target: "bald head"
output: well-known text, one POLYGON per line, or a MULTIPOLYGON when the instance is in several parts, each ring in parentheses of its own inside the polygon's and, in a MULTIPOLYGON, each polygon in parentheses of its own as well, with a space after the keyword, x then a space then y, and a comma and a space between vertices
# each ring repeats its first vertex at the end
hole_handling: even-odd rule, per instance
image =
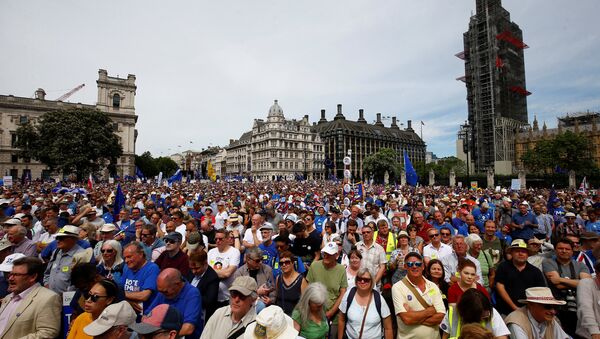
POLYGON ((185 283, 183 279, 182 275, 179 270, 172 268, 166 268, 158 275, 157 280, 157 290, 161 293, 168 299, 172 299, 176 297, 184 287, 185 283))

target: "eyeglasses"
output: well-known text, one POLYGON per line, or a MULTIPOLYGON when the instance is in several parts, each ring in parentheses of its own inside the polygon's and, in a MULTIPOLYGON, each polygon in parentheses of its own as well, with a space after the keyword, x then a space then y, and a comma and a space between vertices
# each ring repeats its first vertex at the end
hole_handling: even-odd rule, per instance
POLYGON ((372 233, 372 231, 362 231, 362 234, 368 234, 372 233))
POLYGON ((292 263, 291 260, 283 260, 285 261, 281 261, 279 262, 281 266, 291 265, 290 264, 292 263))
POLYGON ((233 298, 237 298, 243 301, 247 299, 248 297, 237 291, 230 291, 230 297, 233 298))
POLYGON ((359 277, 357 277, 356 280, 356 282, 361 283, 369 283, 371 282, 371 278, 359 277))
POLYGON ((103 249, 102 248, 101 253, 112 253, 115 251, 112 249, 103 249))
POLYGON ((407 267, 411 268, 414 267, 420 267, 422 266, 422 262, 418 262, 416 261, 414 262, 406 262, 407 267))
POLYGON ((442 232, 441 235, 444 236, 449 236, 452 234, 450 233, 442 232))
POLYGON ((15 276, 19 277, 31 275, 28 273, 23 273, 9 272, 8 275, 11 276, 15 276))
POLYGON ((435 234, 430 234, 429 237, 431 239, 439 236, 441 234, 437 233, 435 234))
POLYGON ((150 237, 153 235, 151 234, 141 234, 140 237, 150 237))
POLYGON ((105 296, 89 294, 89 292, 84 292, 83 297, 84 295, 84 300, 89 300, 93 302, 97 302, 100 298, 106 298, 109 296, 105 296))

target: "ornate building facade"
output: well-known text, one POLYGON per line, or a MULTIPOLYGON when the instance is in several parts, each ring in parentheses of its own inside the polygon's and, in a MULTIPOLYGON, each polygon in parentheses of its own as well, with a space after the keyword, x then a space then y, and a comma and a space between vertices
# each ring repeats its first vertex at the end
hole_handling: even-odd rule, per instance
POLYGON ((592 159, 597 166, 600 167, 600 125, 600 113, 596 112, 587 112, 583 113, 568 114, 558 119, 558 128, 547 128, 545 121, 540 130, 537 118, 534 118, 531 128, 525 129, 516 135, 515 142, 516 162, 517 168, 522 169, 524 168, 521 158, 529 149, 534 149, 538 142, 542 140, 549 140, 566 131, 570 131, 574 133, 584 135, 588 140, 592 150, 592 159))
POLYGON ((396 117, 392 117, 391 127, 385 127, 381 119, 381 113, 377 113, 377 121, 373 124, 369 124, 365 119, 363 110, 359 109, 359 117, 357 121, 347 120, 342 111, 342 105, 338 104, 337 113, 331 122, 326 120, 325 110, 321 110, 321 118, 317 124, 313 126, 313 131, 319 134, 324 145, 324 158, 327 169, 326 173, 327 179, 333 175, 338 178, 343 178, 344 165, 343 158, 351 151, 351 161, 350 169, 353 178, 365 178, 366 174, 363 170, 363 162, 366 157, 384 148, 390 148, 398 152, 398 161, 402 163, 403 152, 406 151, 412 163, 425 162, 426 145, 420 137, 413 131, 411 120, 407 120, 407 129, 401 129, 397 124, 396 117))
POLYGON ((123 147, 123 154, 117 161, 117 174, 122 177, 135 175, 135 144, 137 137, 137 132, 135 128, 138 117, 135 112, 136 79, 135 75, 129 74, 126 79, 108 76, 107 70, 99 69, 97 82, 98 96, 96 105, 49 100, 45 98, 46 92, 42 89, 38 89, 34 98, 16 97, 12 95, 0 95, 0 174, 5 175, 10 175, 15 179, 25 176, 29 176, 33 179, 50 177, 58 174, 49 172, 46 166, 34 161, 17 157, 17 150, 14 146, 18 126, 29 121, 34 122, 44 113, 56 110, 66 110, 76 108, 84 108, 97 109, 106 113, 113 121, 113 127, 123 147))
POLYGON ((301 176, 307 179, 324 179, 323 146, 319 135, 311 130, 311 126, 306 115, 300 120, 286 119, 276 99, 268 112, 266 121, 261 119, 255 119, 252 130, 250 153, 251 160, 251 171, 254 179, 267 180, 275 180, 279 178, 292 180, 301 176))
POLYGON ((251 151, 252 131, 249 131, 242 134, 240 138, 236 140, 231 139, 229 145, 227 146, 226 173, 229 176, 250 176, 251 167, 251 151))

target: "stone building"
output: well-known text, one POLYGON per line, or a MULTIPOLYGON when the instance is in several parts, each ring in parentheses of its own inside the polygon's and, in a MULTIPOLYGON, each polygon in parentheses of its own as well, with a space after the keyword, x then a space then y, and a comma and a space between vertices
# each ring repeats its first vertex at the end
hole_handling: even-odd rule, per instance
POLYGON ((254 179, 267 180, 287 179, 292 180, 301 176, 307 179, 324 179, 323 148, 319 135, 311 130, 307 114, 300 120, 286 119, 276 99, 268 112, 266 121, 261 119, 255 119, 252 130, 250 152, 251 172, 254 179))
POLYGON ((19 158, 14 144, 16 140, 16 131, 19 125, 29 121, 34 122, 42 115, 47 112, 57 110, 66 110, 76 108, 82 108, 97 109, 106 113, 113 121, 113 127, 123 147, 123 154, 117 161, 117 174, 122 177, 135 175, 135 144, 137 136, 136 124, 138 117, 135 113, 136 75, 129 74, 126 79, 108 76, 107 70, 99 69, 97 82, 98 96, 96 105, 88 104, 74 103, 52 100, 46 100, 44 89, 38 89, 35 93, 35 98, 18 97, 11 95, 0 95, 0 174, 5 175, 10 175, 15 179, 30 175, 32 179, 47 178, 59 174, 50 172, 45 165, 28 159, 19 158))
POLYGON ((542 140, 550 140, 554 138, 559 134, 569 131, 575 133, 584 135, 589 141, 592 151, 592 159, 598 168, 600 165, 600 125, 600 113, 596 112, 581 112, 583 113, 568 114, 563 117, 558 118, 558 128, 547 128, 545 121, 542 128, 539 128, 539 123, 535 117, 531 127, 523 130, 517 134, 514 142, 515 146, 517 168, 522 169, 524 168, 521 158, 529 149, 534 149, 538 142, 542 140))
POLYGON ((363 110, 359 109, 359 117, 357 121, 347 120, 342 111, 342 105, 338 105, 336 114, 332 121, 327 121, 325 110, 321 110, 321 117, 317 124, 313 126, 313 131, 319 134, 324 146, 324 158, 327 169, 325 174, 329 179, 332 173, 336 178, 343 178, 344 165, 343 159, 351 149, 351 161, 350 169, 353 178, 365 178, 366 174, 363 170, 363 162, 366 157, 377 152, 383 148, 390 148, 396 151, 399 156, 398 162, 402 163, 403 152, 406 151, 413 164, 425 161, 426 145, 420 137, 413 131, 411 120, 408 120, 406 129, 401 129, 397 124, 396 117, 392 117, 391 127, 385 127, 381 119, 381 113, 377 113, 377 121, 373 124, 369 124, 365 119, 363 110))
POLYGON ((251 151, 252 131, 246 131, 239 139, 235 140, 231 139, 229 145, 225 148, 227 149, 226 170, 226 175, 231 177, 238 176, 243 176, 245 177, 250 175, 251 167, 251 151))

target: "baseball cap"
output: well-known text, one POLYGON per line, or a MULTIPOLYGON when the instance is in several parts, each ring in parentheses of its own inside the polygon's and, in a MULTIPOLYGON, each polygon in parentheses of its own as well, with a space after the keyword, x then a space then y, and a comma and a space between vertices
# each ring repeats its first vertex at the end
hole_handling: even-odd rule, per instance
POLYGON ((187 236, 186 240, 187 244, 186 245, 187 249, 191 250, 195 250, 199 245, 202 239, 200 233, 198 232, 192 232, 187 236))
POLYGON ((79 234, 80 228, 76 226, 70 225, 66 225, 58 231, 56 237, 79 237, 79 234))
POLYGON ((338 253, 338 245, 334 242, 328 242, 321 250, 321 251, 330 255, 334 255, 338 253))
POLYGON ((13 267, 13 261, 25 257, 25 255, 21 253, 15 253, 6 257, 0 266, 0 271, 3 272, 11 272, 13 267))
POLYGON ((22 220, 20 219, 26 215, 27 214, 23 213, 18 213, 14 215, 13 218, 15 219, 22 220))
POLYGON ((19 226, 21 225, 21 221, 20 219, 12 218, 13 219, 9 219, 4 222, 3 225, 14 226, 19 226))
POLYGON ((273 226, 269 223, 266 223, 262 225, 259 229, 260 230, 266 229, 271 230, 273 230, 273 226))
POLYGON ((600 237, 597 233, 588 231, 583 231, 580 237, 580 239, 585 240, 590 240, 599 239, 600 237))
POLYGON ((153 308, 147 315, 143 316, 140 323, 134 323, 128 327, 139 334, 150 334, 162 330, 179 330, 183 323, 183 318, 179 310, 170 305, 164 304, 160 304, 153 308))
POLYGON ((86 334, 90 336, 97 336, 101 335, 113 327, 123 325, 129 325, 135 322, 136 318, 136 314, 131 306, 127 301, 122 301, 117 303, 107 306, 98 318, 92 322, 83 329, 86 334))
POLYGON ((409 236, 407 232, 403 230, 398 233, 398 238, 403 237, 409 238, 409 236))
POLYGON ((165 242, 167 240, 172 240, 178 242, 182 242, 182 235, 178 232, 169 232, 164 238, 165 242))
POLYGON ((571 217, 576 217, 576 216, 575 214, 571 212, 567 212, 564 216, 566 217, 564 218, 571 217))
POLYGON ((236 291, 243 294, 243 295, 247 296, 257 291, 257 284, 256 280, 249 276, 238 276, 234 281, 228 291, 236 291))

